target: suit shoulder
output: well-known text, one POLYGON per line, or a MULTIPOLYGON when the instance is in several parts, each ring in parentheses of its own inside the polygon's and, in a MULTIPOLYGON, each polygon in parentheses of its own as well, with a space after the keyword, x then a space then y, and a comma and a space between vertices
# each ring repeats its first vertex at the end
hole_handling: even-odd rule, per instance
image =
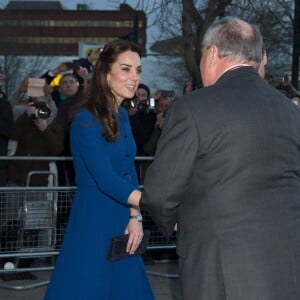
POLYGON ((201 106, 201 105, 212 101, 212 99, 218 97, 219 93, 219 91, 213 86, 210 87, 200 88, 192 92, 191 94, 178 98, 179 102, 185 102, 188 107, 193 107, 194 105, 201 106))

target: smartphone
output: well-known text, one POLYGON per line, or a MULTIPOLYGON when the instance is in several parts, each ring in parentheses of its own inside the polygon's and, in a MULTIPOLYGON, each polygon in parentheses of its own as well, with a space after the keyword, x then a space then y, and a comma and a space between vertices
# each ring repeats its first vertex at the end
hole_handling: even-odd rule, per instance
POLYGON ((151 109, 154 109, 155 107, 155 99, 154 98, 150 98, 150 105, 149 105, 151 109))

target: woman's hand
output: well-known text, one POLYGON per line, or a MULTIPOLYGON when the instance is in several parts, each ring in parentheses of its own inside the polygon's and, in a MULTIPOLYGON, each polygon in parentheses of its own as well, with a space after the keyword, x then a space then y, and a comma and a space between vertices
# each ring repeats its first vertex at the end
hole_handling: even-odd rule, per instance
POLYGON ((142 240, 143 236, 143 229, 142 222, 141 222, 136 219, 130 219, 128 224, 125 230, 125 234, 129 234, 129 237, 127 245, 126 250, 129 254, 134 254, 134 253, 142 240))

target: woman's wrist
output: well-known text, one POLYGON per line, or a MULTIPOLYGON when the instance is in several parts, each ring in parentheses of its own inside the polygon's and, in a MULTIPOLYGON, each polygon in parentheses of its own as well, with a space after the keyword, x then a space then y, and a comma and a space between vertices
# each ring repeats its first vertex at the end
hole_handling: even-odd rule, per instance
POLYGON ((137 215, 141 214, 140 209, 137 207, 132 207, 131 205, 130 210, 130 215, 137 215))
POLYGON ((135 220, 139 222, 142 222, 143 220, 143 218, 141 214, 130 214, 129 219, 130 220, 135 220))
POLYGON ((131 208, 138 209, 139 211, 139 205, 141 197, 141 191, 140 191, 137 189, 136 189, 132 191, 128 198, 128 202, 131 208))

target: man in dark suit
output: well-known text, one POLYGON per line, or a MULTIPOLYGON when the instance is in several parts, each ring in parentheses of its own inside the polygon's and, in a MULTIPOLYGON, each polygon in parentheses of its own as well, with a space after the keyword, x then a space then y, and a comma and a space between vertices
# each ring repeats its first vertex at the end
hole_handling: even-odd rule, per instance
POLYGON ((262 62, 263 44, 258 28, 237 18, 225 18, 210 26, 204 37, 200 67, 204 87, 176 101, 169 108, 154 160, 146 174, 142 199, 140 205, 148 210, 154 221, 165 235, 171 235, 177 223, 177 252, 179 256, 179 269, 184 300, 300 300, 300 110, 294 104, 260 77, 257 71, 262 62))

